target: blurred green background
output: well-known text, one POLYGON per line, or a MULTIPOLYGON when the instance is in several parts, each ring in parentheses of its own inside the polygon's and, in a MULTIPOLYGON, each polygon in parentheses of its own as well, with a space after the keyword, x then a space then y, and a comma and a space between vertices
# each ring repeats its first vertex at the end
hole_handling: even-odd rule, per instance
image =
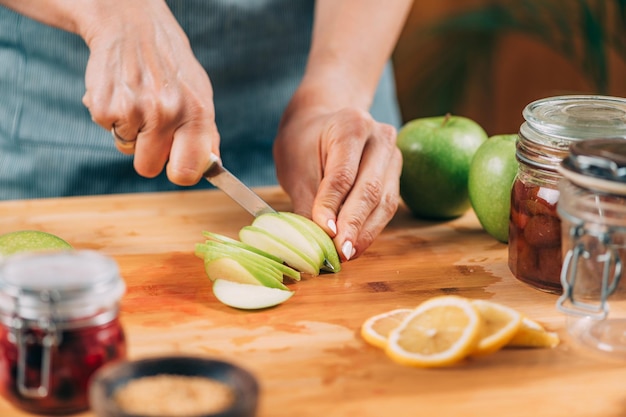
POLYGON ((540 98, 564 94, 600 94, 626 97, 626 0, 442 0, 432 1, 416 0, 394 54, 399 99, 404 121, 420 117, 452 113, 472 118, 481 124, 489 134, 516 133, 523 120, 521 113, 526 104, 540 98))

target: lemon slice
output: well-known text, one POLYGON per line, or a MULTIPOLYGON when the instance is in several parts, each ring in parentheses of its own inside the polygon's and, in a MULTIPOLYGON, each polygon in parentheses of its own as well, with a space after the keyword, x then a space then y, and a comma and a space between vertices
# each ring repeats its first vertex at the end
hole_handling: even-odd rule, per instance
POLYGON ((506 347, 539 347, 537 348, 548 347, 552 348, 556 346, 561 342, 557 333, 547 331, 543 326, 527 317, 523 317, 519 328, 512 338, 506 345, 506 347))
POLYGON ((479 312, 483 322, 480 333, 480 337, 475 349, 470 355, 477 356, 489 354, 495 352, 507 344, 514 336, 520 327, 522 319, 522 315, 515 309, 497 303, 484 300, 472 300, 471 302, 479 312))
POLYGON ((385 350, 387 355, 393 360, 404 365, 427 367, 434 367, 451 365, 461 360, 473 351, 478 340, 482 324, 482 320, 477 310, 468 299, 455 296, 441 296, 432 298, 420 304, 417 308, 407 315, 400 325, 390 332, 385 350))
POLYGON ((365 341, 374 346, 385 349, 387 343, 388 334, 399 325, 402 321, 413 309, 405 308, 401 308, 382 313, 371 317, 366 320, 361 327, 361 335, 365 341))

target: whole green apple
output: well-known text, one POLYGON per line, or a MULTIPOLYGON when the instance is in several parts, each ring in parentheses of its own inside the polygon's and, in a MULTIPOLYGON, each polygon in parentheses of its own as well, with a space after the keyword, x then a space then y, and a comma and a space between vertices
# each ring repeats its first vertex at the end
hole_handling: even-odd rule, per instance
POLYGON ((491 137, 479 147, 472 161, 469 174, 468 187, 470 201, 476 215, 485 231, 499 241, 504 243, 508 243, 511 190, 518 168, 518 163, 515 157, 517 134, 505 134, 491 137))
POLYGON ((400 181, 400 194, 406 205, 416 217, 431 219, 450 219, 464 214, 470 206, 468 194, 468 175, 472 159, 479 146, 487 140, 487 134, 479 124, 469 118, 447 115, 443 116, 420 118, 406 123, 398 133, 397 144, 403 156, 403 165, 400 181))

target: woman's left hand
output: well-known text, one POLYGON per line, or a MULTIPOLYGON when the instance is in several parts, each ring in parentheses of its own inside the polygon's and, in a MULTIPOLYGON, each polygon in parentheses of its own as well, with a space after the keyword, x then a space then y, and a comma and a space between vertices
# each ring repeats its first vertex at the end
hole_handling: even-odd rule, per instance
POLYGON ((279 182, 291 198, 295 212, 311 218, 331 236, 343 259, 347 260, 357 257, 366 250, 395 214, 399 203, 399 180, 402 164, 402 157, 396 145, 396 129, 392 126, 375 121, 369 113, 355 108, 346 108, 334 111, 318 108, 299 109, 293 102, 283 118, 274 147, 274 154, 279 182))

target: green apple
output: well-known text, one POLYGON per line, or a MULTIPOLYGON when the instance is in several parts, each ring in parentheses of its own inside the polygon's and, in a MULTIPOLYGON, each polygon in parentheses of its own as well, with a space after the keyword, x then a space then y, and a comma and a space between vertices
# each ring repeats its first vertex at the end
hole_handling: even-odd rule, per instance
POLYGON ((235 282, 223 279, 216 279, 213 284, 212 290, 217 299, 224 304, 239 309, 259 309, 272 307, 282 303, 291 297, 295 293, 292 291, 235 282))
POLYGON ((281 212, 280 214, 288 221, 293 223, 295 228, 299 229, 300 233, 310 235, 316 240, 324 255, 324 265, 322 269, 329 272, 339 272, 341 269, 341 265, 339 256, 332 240, 329 235, 314 222, 306 217, 290 212, 281 212))
POLYGON ((398 131, 397 144, 403 156, 403 165, 400 180, 400 191, 403 201, 416 217, 439 220, 455 218, 465 213, 470 207, 468 192, 468 178, 471 161, 478 147, 487 140, 487 134, 479 124, 469 118, 447 115, 443 116, 419 118, 408 122, 398 131))
POLYGON ((205 257, 205 271, 209 278, 213 281, 220 279, 246 284, 256 285, 285 290, 289 289, 283 283, 278 280, 275 273, 271 270, 262 268, 255 264, 249 263, 242 259, 235 259, 231 257, 221 256, 205 257))
POLYGON ((244 259, 248 262, 273 270, 280 274, 279 280, 282 282, 283 275, 297 281, 301 279, 300 272, 282 263, 282 260, 276 261, 274 255, 270 258, 262 255, 254 251, 250 251, 239 245, 209 240, 202 244, 197 244, 195 251, 196 255, 204 259, 210 258, 218 255, 232 257, 236 259, 244 259))
POLYGON ((249 251, 254 252, 265 257, 270 258, 278 262, 282 262, 281 259, 259 249, 227 236, 211 232, 205 231, 204 230, 203 234, 207 239, 215 241, 229 244, 240 247, 249 251))
POLYGON ((332 240, 319 226, 309 219, 293 213, 280 212, 263 214, 255 219, 251 225, 242 227, 239 232, 239 240, 211 232, 202 232, 207 239, 204 243, 196 244, 195 255, 203 259, 206 274, 213 282, 213 287, 216 297, 225 304, 239 308, 257 309, 275 305, 291 297, 292 293, 282 282, 285 276, 297 281, 301 279, 301 273, 309 274, 313 276, 319 275, 321 271, 338 272, 341 268, 339 257, 332 240))
MULTIPOLYGON (((205 267, 207 262, 211 262, 218 259, 224 258, 228 258, 236 260, 240 264, 245 267, 251 272, 256 275, 270 276, 282 283, 283 281, 283 275, 280 271, 269 264, 258 262, 242 254, 236 254, 230 251, 225 251, 217 249, 219 250, 209 250, 205 252, 203 258, 205 262, 205 267)), ((220 277, 213 275, 207 274, 212 281, 220 277)), ((259 279, 259 281, 263 281, 263 279, 259 279)))
POLYGON ((281 258, 287 265, 301 272, 315 276, 319 274, 323 261, 320 262, 312 259, 301 250, 288 242, 275 236, 267 230, 252 226, 244 226, 239 233, 240 240, 252 246, 254 246, 281 258))
POLYGON ((60 237, 46 232, 35 230, 20 230, 0 235, 0 256, 6 256, 21 252, 46 250, 65 249, 72 249, 71 245, 60 237))
POLYGON ((469 196, 473 210, 485 231, 499 241, 504 243, 508 242, 511 190, 518 168, 518 163, 516 159, 516 134, 493 135, 479 147, 472 161, 469 172, 468 187, 469 196))
POLYGON ((324 263, 325 258, 324 253, 317 241, 308 230, 296 223, 290 218, 281 213, 265 213, 255 218, 251 226, 267 231, 275 238, 287 243, 290 246, 297 249, 309 258, 317 265, 321 267, 324 263))

